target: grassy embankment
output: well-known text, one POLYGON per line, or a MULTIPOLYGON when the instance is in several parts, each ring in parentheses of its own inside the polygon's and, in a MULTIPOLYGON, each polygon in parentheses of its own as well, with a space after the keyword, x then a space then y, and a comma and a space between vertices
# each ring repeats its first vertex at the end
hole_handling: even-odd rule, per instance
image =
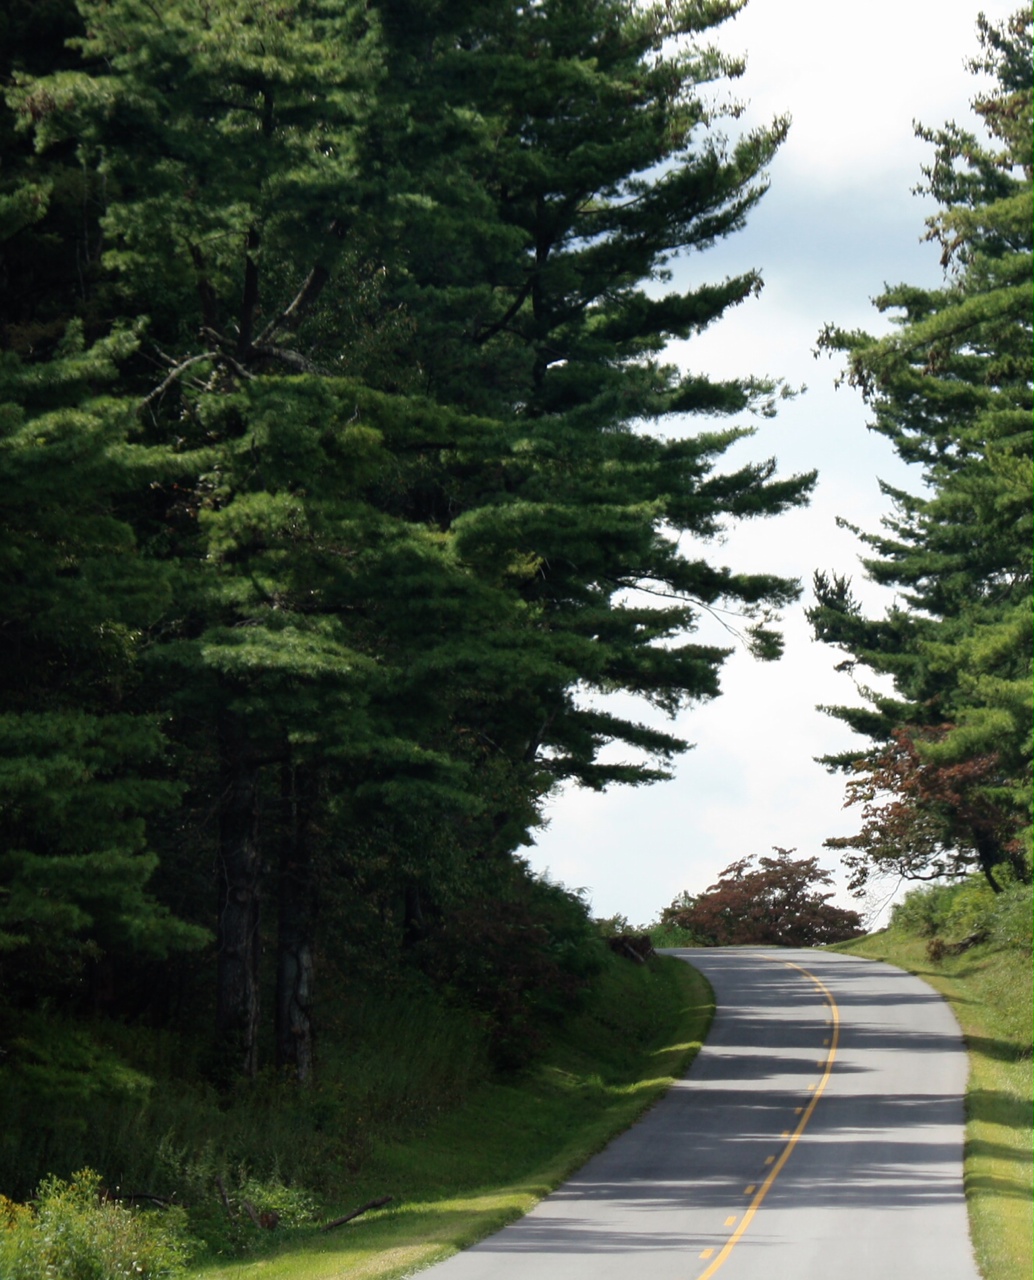
POLYGON ((463 1104, 408 1134, 373 1144, 340 1212, 389 1194, 393 1202, 326 1234, 315 1228, 294 1232, 261 1256, 230 1262, 211 1261, 190 1271, 206 1280, 322 1280, 347 1274, 350 1280, 389 1280, 445 1257, 518 1217, 654 1103, 687 1066, 701 1044, 714 1011, 707 982, 686 964, 660 957, 644 967, 617 960, 608 967, 590 1005, 556 1035, 545 1057, 517 1080, 483 1083, 463 1104))
POLYGON ((832 949, 892 963, 921 977, 948 999, 964 1034, 971 1059, 967 1099, 967 1134, 964 1172, 972 1238, 978 1263, 985 1280, 1029 1280, 1032 1273, 1031 1184, 1031 957, 1020 948, 985 945, 930 960, 929 940, 892 928, 855 942, 839 944, 832 949))

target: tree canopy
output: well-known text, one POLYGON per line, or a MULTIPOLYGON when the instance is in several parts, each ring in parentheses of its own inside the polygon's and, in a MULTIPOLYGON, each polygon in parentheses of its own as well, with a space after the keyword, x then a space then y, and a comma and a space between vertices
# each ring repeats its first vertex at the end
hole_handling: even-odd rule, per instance
POLYGON ((747 857, 728 865, 702 895, 682 894, 661 912, 661 924, 678 926, 692 934, 704 946, 752 945, 818 946, 859 936, 863 931, 859 913, 831 904, 834 891, 821 892, 822 887, 833 883, 832 873, 819 867, 818 857, 793 858, 794 851, 776 847, 774 856, 747 857))
POLYGON ((882 486, 893 507, 879 534, 860 534, 869 554, 862 561, 870 579, 898 590, 896 603, 880 618, 865 617, 845 578, 818 573, 815 580, 817 603, 810 613, 816 636, 848 653, 848 663, 891 679, 895 693, 868 692, 864 706, 827 709, 877 744, 863 760, 850 751, 829 763, 857 771, 849 798, 866 803, 866 827, 857 837, 830 841, 830 846, 851 849, 858 882, 881 867, 912 877, 979 864, 994 886, 1001 866, 1023 880, 1030 877, 1031 689, 1031 154, 1032 86, 1030 13, 1022 10, 1003 25, 978 22, 983 53, 972 66, 995 76, 996 86, 973 104, 987 131, 982 141, 955 125, 919 133, 936 147, 924 188, 942 207, 928 222, 927 238, 940 245, 946 281, 940 289, 890 288, 875 303, 895 321, 886 338, 828 328, 820 343, 848 356, 847 376, 875 413, 871 423, 922 476, 916 492, 882 486), (881 806, 895 833, 874 816, 881 806))
POLYGON ((624 690, 669 713, 717 694, 724 651, 693 638, 700 611, 720 604, 746 613, 759 657, 779 655, 774 615, 799 595, 796 580, 735 570, 704 554, 731 520, 777 514, 807 501, 814 476, 778 477, 773 459, 721 470, 722 456, 779 397, 780 384, 756 373, 721 383, 664 362, 666 342, 699 331, 761 287, 757 273, 674 291, 670 263, 736 231, 763 193, 785 120, 728 142, 704 88, 743 69, 708 46, 709 33, 739 5, 585 0, 425 5, 401 0, 290 0, 285 4, 52 0, 43 47, 32 47, 27 11, 14 10, 4 72, 3 270, 16 289, 4 334, 6 387, 33 392, 3 417, 5 477, 37 509, 4 528, 5 642, 16 647, 2 687, 15 839, 1 861, 6 1000, 29 983, 23 886, 44 875, 64 886, 63 911, 89 942, 88 982, 65 987, 119 1004, 139 982, 155 1008, 188 970, 138 953, 212 940, 213 1079, 255 1073, 268 1050, 302 1081, 311 1078, 317 957, 351 982, 370 953, 441 975, 443 950, 475 903, 509 899, 562 933, 570 924, 519 859, 551 790, 567 778, 592 788, 657 780, 686 744, 674 735, 600 709, 588 695, 624 690), (45 835, 74 804, 111 820, 109 836, 85 823, 74 846, 45 835), (63 795, 47 777, 60 738, 63 795), (103 884, 119 881, 105 910, 89 907, 103 884))

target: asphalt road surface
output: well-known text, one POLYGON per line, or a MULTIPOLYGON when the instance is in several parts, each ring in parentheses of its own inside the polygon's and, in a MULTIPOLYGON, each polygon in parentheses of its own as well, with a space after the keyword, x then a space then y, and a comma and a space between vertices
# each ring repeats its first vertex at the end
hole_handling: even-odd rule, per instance
POLYGON ((711 1280, 979 1280, 969 1241, 962 1181, 963 1101, 968 1064, 958 1028, 947 1005, 924 982, 889 966, 830 953, 772 948, 679 951, 706 975, 714 988, 719 1009, 705 1046, 685 1077, 640 1121, 518 1222, 424 1273, 432 1280, 711 1280))

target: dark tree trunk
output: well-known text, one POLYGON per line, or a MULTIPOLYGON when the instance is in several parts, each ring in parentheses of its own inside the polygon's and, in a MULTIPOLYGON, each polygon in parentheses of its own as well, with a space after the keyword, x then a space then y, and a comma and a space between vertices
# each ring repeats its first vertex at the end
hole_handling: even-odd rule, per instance
POLYGON ((972 829, 974 843, 981 868, 988 883, 994 893, 998 894, 1002 892, 1002 887, 995 875, 995 869, 1010 862, 1009 856, 995 834, 989 828, 974 825, 972 829))
POLYGON ((279 867, 278 903, 279 909, 276 978, 276 1016, 275 1037, 277 1066, 292 1070, 298 1082, 304 1085, 311 1079, 313 1064, 313 1035, 311 1009, 314 969, 314 936, 317 908, 313 861, 314 819, 313 777, 307 770, 285 764, 283 770, 283 796, 287 813, 279 867))
POLYGON ((258 1065, 260 922, 260 860, 258 844, 258 816, 259 766, 250 752, 241 719, 228 711, 220 719, 219 910, 218 920, 217 1033, 222 1051, 246 1075, 255 1075, 258 1065))

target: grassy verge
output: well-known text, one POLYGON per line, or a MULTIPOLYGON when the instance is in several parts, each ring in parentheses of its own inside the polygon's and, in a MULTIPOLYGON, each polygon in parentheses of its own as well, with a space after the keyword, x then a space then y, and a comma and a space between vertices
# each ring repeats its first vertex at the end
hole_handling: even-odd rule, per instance
POLYGON ((327 1280, 347 1273, 349 1280, 389 1280, 442 1259, 517 1218, 654 1103, 686 1068, 699 1048, 713 1015, 713 998, 705 979, 682 962, 662 957, 643 967, 615 960, 603 976, 590 1006, 558 1032, 545 1059, 518 1080, 481 1085, 464 1104, 401 1138, 377 1143, 364 1163, 340 1212, 389 1194, 393 1202, 327 1234, 312 1228, 293 1232, 260 1257, 226 1263, 214 1260, 193 1272, 207 1280, 327 1280))
POLYGON ((891 929, 832 949, 889 962, 918 975, 947 997, 964 1032, 970 1056, 965 1167, 965 1181, 972 1237, 977 1260, 985 1280, 1028 1280, 1032 1273, 1031 1197, 1031 957, 1016 949, 982 946, 933 962, 928 958, 926 941, 891 929))

